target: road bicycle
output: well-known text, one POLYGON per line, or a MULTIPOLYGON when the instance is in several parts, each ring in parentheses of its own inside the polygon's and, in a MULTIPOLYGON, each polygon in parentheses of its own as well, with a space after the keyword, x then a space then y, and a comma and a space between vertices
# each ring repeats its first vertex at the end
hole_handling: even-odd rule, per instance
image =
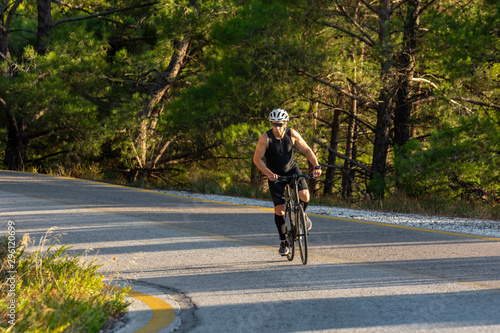
POLYGON ((306 224, 306 217, 303 206, 300 202, 299 196, 298 183, 301 178, 310 179, 315 179, 311 174, 293 175, 279 177, 276 182, 287 182, 285 189, 285 194, 286 206, 285 210, 286 232, 285 233, 289 251, 288 251, 287 257, 290 262, 294 259, 295 251, 295 245, 297 242, 303 266, 307 264, 308 256, 308 232, 306 224))

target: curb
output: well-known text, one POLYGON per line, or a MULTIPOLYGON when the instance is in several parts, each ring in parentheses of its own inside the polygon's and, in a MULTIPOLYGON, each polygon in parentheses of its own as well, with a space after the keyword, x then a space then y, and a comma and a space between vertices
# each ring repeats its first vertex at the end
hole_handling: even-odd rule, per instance
MULTIPOLYGON (((178 304, 165 293, 157 289, 150 287, 136 285, 132 285, 132 289, 127 293, 126 300, 131 303, 126 314, 102 333, 169 333, 180 327, 181 321, 179 316, 180 308, 178 304)), ((104 285, 108 291, 123 290, 121 286, 104 285)))

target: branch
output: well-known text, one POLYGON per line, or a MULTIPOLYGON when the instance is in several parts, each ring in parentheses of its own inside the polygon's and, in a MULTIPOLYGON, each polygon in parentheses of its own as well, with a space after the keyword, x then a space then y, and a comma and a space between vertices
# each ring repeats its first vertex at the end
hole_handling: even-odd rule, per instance
POLYGON ((359 187, 357 183, 350 175, 347 170, 343 169, 342 168, 342 173, 348 178, 352 185, 353 184, 356 188, 359 192, 360 192, 365 196, 367 193, 363 189, 359 187))
POLYGON ((27 135, 27 139, 28 139, 30 143, 34 141, 42 139, 51 135, 55 134, 60 131, 67 130, 71 130, 71 127, 65 126, 58 126, 60 127, 55 127, 57 128, 43 130, 32 134, 27 135))
POLYGON ((423 4, 419 13, 419 15, 426 11, 427 11, 427 9, 433 5, 436 1, 439 1, 437 0, 432 0, 430 1, 425 4, 423 4))
POLYGON ((6 20, 5 23, 5 29, 9 30, 10 26, 10 24, 13 18, 18 6, 21 4, 22 0, 17 0, 13 5, 10 10, 6 20))
MULTIPOLYGON (((465 108, 467 110, 472 113, 472 110, 458 103, 457 100, 459 101, 468 102, 477 105, 498 109, 500 110, 500 105, 474 100, 469 98, 461 97, 456 97, 450 100, 451 103, 458 105, 465 108)), ((430 80, 422 78, 413 78, 412 81, 420 82, 424 82, 430 84, 433 88, 438 89, 438 86, 430 80)))
POLYGON ((313 138, 313 141, 334 154, 343 159, 348 161, 364 170, 370 174, 372 173, 370 168, 362 164, 357 161, 350 158, 338 152, 332 148, 328 146, 316 138, 313 138))
POLYGON ((50 130, 46 130, 42 131, 29 135, 28 135, 27 139, 28 137, 29 142, 35 141, 46 137, 59 130, 63 128, 57 128, 59 129, 50 130))
POLYGON ((347 90, 340 87, 320 78, 316 75, 314 75, 303 70, 292 64, 290 65, 295 68, 298 72, 303 74, 311 78, 316 81, 317 81, 338 91, 349 97, 369 106, 376 109, 377 105, 376 101, 372 101, 359 96, 353 94, 347 90))
POLYGON ((454 100, 458 100, 482 106, 494 108, 500 110, 500 105, 493 104, 479 101, 473 100, 468 98, 460 97, 455 97, 454 100))
POLYGON ((157 155, 153 162, 153 168, 157 167, 156 166, 156 165, 165 152, 172 142, 174 140, 170 140, 166 141, 162 148, 161 148, 159 153, 157 155))
POLYGON ((15 70, 23 72, 27 72, 27 70, 19 66, 16 62, 9 58, 4 54, 1 51, 0 54, 0 58, 9 63, 9 65, 11 65, 13 69, 9 71, 11 72, 15 71, 15 70))
POLYGON ((193 155, 197 155, 201 153, 211 149, 219 145, 221 143, 219 142, 213 144, 199 148, 195 150, 191 150, 176 154, 168 156, 162 159, 161 160, 159 164, 161 165, 168 162, 181 159, 186 158, 193 155))
POLYGON ((407 1, 405 0, 404 0, 400 1, 401 2, 395 4, 390 10, 391 15, 407 1))
POLYGON ((66 149, 67 150, 62 150, 58 152, 47 155, 36 159, 28 160, 24 163, 36 163, 48 158, 62 154, 68 153, 71 151, 66 149))
POLYGON ((52 27, 54 27, 59 24, 69 22, 84 20, 113 14, 119 12, 135 9, 154 5, 158 3, 158 1, 154 1, 156 2, 153 2, 137 6, 129 7, 107 11, 95 14, 79 17, 70 18, 64 19, 59 20, 53 23, 52 27))
POLYGON ((465 109, 469 114, 473 114, 474 113, 472 109, 468 108, 454 100, 455 99, 450 99, 449 102, 465 109))
POLYGON ((368 36, 366 36, 370 39, 365 38, 350 31, 339 26, 326 22, 324 22, 320 23, 331 28, 333 28, 343 32, 361 41, 371 47, 373 47, 375 46, 375 42, 371 40, 372 39, 368 36))
POLYGON ((361 1, 367 8, 373 12, 373 13, 378 14, 379 10, 378 8, 374 7, 368 2, 365 0, 361 0, 361 1))
POLYGON ((340 166, 336 165, 323 163, 319 163, 321 166, 329 168, 339 169, 343 169, 344 167, 345 166, 340 166))
POLYGON ((437 97, 432 95, 433 96, 426 96, 418 99, 411 103, 414 105, 418 105, 420 104, 434 101, 438 99, 437 97))
POLYGON ((438 86, 434 83, 431 81, 427 79, 421 78, 412 78, 412 81, 420 82, 424 82, 429 84, 436 89, 438 89, 438 86))
MULTIPOLYGON (((351 16, 345 9, 343 9, 345 8, 338 3, 336 4, 343 16, 347 18, 359 29, 360 29, 363 34, 369 39, 372 44, 371 46, 375 46, 377 44, 365 30, 363 26, 360 24, 356 18, 351 16)), ((378 35, 379 31, 371 26, 367 25, 367 27, 378 35)), ((378 10, 379 9, 374 9, 376 10, 376 14, 379 15, 378 10)), ((348 30, 345 32, 349 34, 348 30)), ((356 37, 356 34, 352 36, 356 37)))
MULTIPOLYGON (((375 132, 375 127, 372 125, 363 120, 357 116, 352 114, 348 111, 343 109, 344 108, 336 108, 333 106, 327 104, 317 99, 314 98, 310 100, 316 102, 317 102, 328 107, 328 109, 332 109, 333 110, 337 109, 347 116, 352 118, 356 120, 358 122, 365 126, 373 132, 375 132)), ((314 118, 325 124, 329 126, 331 126, 331 125, 330 121, 315 116, 314 118)))
POLYGON ((135 141, 132 137, 132 136, 128 130, 127 132, 131 138, 132 139, 131 142, 132 149, 135 155, 134 156, 140 168, 143 168, 143 163, 142 165, 141 159, 139 153, 136 148, 135 145, 135 141))
POLYGON ((137 168, 129 169, 113 168, 107 169, 108 171, 117 172, 118 172, 127 176, 130 176, 133 172, 140 171, 151 173, 167 171, 173 170, 176 171, 184 171, 180 169, 172 167, 164 167, 162 168, 137 168))
POLYGON ((101 75, 101 78, 105 79, 111 82, 125 83, 129 83, 134 84, 141 86, 152 86, 155 84, 153 83, 147 82, 143 82, 132 80, 117 79, 117 78, 110 77, 106 75, 101 75))

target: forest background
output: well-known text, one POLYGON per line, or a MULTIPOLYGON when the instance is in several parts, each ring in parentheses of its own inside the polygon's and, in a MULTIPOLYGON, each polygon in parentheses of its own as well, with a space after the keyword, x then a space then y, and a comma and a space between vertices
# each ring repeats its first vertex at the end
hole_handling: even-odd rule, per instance
MULTIPOLYGON (((174 188, 257 197, 265 195, 267 180, 252 163, 253 152, 260 134, 270 128, 267 116, 272 109, 283 108, 292 116, 289 126, 298 130, 315 151, 324 170, 323 176, 309 185, 316 199, 334 205, 367 206, 391 210, 500 218, 500 3, 495 0, 334 0, 326 1, 300 0, 148 1, 126 0, 0 0, 0 168, 82 177, 157 188, 174 188)), ((306 159, 296 153, 304 173, 311 169, 306 159)))

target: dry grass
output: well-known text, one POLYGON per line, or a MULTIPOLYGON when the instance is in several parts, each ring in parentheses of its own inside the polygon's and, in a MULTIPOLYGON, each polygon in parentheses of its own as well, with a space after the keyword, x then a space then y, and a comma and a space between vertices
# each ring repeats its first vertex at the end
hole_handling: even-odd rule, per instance
POLYGON ((29 239, 25 238, 17 248, 15 254, 15 274, 8 262, 7 238, 3 236, 0 240, 0 258, 2 263, 0 293, 0 316, 7 319, 0 324, 0 331, 5 332, 98 332, 108 319, 125 312, 129 304, 125 300, 125 296, 129 289, 125 289, 114 293, 107 292, 103 281, 104 277, 97 272, 98 266, 91 262, 82 262, 80 255, 69 256, 67 246, 50 246, 44 250, 44 238, 40 243, 38 250, 30 254, 24 252, 29 239), (8 307, 11 299, 15 299, 15 325, 9 323, 11 311, 8 307), (12 280, 6 280, 13 275, 15 279, 15 294, 10 288, 12 280))

